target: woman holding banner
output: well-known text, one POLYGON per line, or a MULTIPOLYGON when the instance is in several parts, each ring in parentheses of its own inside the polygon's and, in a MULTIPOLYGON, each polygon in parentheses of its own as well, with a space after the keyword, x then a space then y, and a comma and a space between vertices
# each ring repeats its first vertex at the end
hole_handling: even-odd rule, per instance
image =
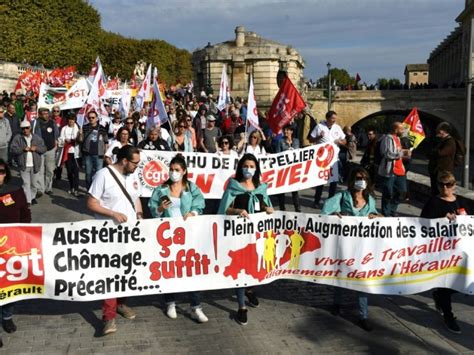
MULTIPOLYGON (((431 197, 429 201, 425 205, 421 213, 420 217, 433 219, 446 217, 451 221, 455 220, 457 215, 464 215, 468 214, 466 207, 457 199, 455 194, 456 184, 456 180, 453 174, 448 171, 440 171, 437 177, 437 187, 439 190, 439 195, 431 197)), ((446 328, 451 332, 459 334, 461 331, 452 312, 451 299, 451 295, 457 291, 446 288, 438 288, 433 291, 433 297, 436 309, 443 315, 446 328)))
MULTIPOLYGON (((351 170, 348 179, 348 189, 337 194, 325 201, 321 214, 323 215, 354 216, 374 218, 379 216, 375 206, 375 200, 372 196, 373 192, 369 174, 363 167, 358 167, 351 170)), ((372 327, 368 321, 368 299, 367 295, 360 292, 358 297, 359 303, 359 324, 361 328, 367 331, 371 331, 372 327)), ((340 314, 342 295, 342 288, 335 288, 332 314, 336 315, 340 314)))
MULTIPOLYGON (((178 153, 170 162, 169 173, 169 179, 162 185, 155 188, 149 201, 148 205, 151 213, 154 218, 163 217, 182 217, 185 219, 202 214, 205 206, 205 201, 201 190, 193 183, 188 180, 188 175, 186 163, 184 157, 178 153)), ((200 323, 208 322, 208 319, 202 310, 198 292, 190 292, 191 306, 191 318, 200 323)), ((166 310, 166 314, 169 318, 176 319, 177 315, 175 301, 175 294, 165 294, 166 310)))
MULTIPOLYGON (((31 213, 22 186, 18 186, 11 183, 11 171, 6 161, 0 158, 0 224, 11 223, 31 223, 31 213)), ((12 319, 14 307, 14 303, 10 303, 1 307, 2 323, 3 328, 7 333, 11 333, 15 332, 17 328, 12 319)), ((0 338, 0 348, 3 344, 0 338)))
MULTIPOLYGON (((230 179, 220 204, 218 214, 237 215, 247 219, 251 213, 265 212, 270 214, 274 211, 269 197, 267 193, 267 184, 260 181, 261 172, 258 160, 253 154, 244 154, 237 164, 235 179, 230 179)), ((247 324, 247 309, 245 303, 245 296, 247 296, 250 305, 257 308, 259 301, 252 289, 246 289, 242 287, 236 289, 237 300, 238 300, 237 322, 242 325, 247 324)))

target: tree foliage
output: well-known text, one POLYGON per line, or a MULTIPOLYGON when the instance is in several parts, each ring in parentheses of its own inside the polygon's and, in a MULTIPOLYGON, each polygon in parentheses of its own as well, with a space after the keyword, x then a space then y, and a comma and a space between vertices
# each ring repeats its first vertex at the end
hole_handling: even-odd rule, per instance
POLYGON ((190 80, 192 76, 191 67, 191 56, 188 51, 177 48, 162 40, 141 40, 128 38, 101 29, 100 16, 96 9, 83 0, 18 0, 0 4, 0 23, 2 27, 0 34, 0 42, 2 46, 0 53, 0 60, 31 63, 29 64, 42 63, 46 68, 62 67, 73 65, 82 73, 88 73, 97 55, 99 55, 107 75, 115 76, 117 74, 124 79, 129 79, 137 60, 143 60, 156 66, 160 73, 160 79, 168 83, 190 80))
MULTIPOLYGON (((355 84, 355 77, 351 77, 347 70, 338 68, 333 68, 330 70, 331 74, 331 84, 335 81, 336 81, 336 85, 342 86, 342 85, 346 86, 355 84)), ((326 75, 320 78, 319 80, 323 87, 327 87, 328 83, 328 76, 326 73, 326 75)))
POLYGON ((394 89, 398 89, 402 87, 402 84, 399 79, 395 78, 389 78, 391 79, 384 78, 380 78, 377 80, 377 84, 380 90, 394 89))

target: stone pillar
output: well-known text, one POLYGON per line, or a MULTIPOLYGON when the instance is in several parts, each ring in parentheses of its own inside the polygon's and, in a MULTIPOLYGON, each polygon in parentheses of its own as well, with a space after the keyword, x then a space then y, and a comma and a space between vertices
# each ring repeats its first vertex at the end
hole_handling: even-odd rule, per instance
POLYGON ((235 30, 236 37, 235 42, 237 47, 243 47, 245 44, 245 28, 242 26, 238 26, 235 30))

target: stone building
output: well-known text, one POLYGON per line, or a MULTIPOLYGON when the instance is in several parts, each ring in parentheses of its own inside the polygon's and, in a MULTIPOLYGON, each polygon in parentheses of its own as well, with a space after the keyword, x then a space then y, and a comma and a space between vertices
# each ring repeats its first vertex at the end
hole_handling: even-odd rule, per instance
POLYGON ((404 71, 405 79, 405 83, 409 88, 413 83, 413 85, 420 84, 427 84, 429 81, 429 65, 425 63, 423 64, 407 64, 404 71))
POLYGON ((286 71, 293 84, 301 91, 303 87, 303 76, 304 60, 294 48, 261 37, 254 32, 246 31, 244 27, 240 26, 235 28, 235 39, 212 45, 209 43, 205 48, 195 50, 192 57, 194 87, 199 91, 203 89, 209 92, 209 85, 215 97, 219 95, 219 88, 223 66, 226 65, 228 78, 232 97, 242 97, 247 98, 250 78, 251 73, 253 77, 255 94, 258 107, 269 106, 278 90, 277 77, 279 72, 286 71))
POLYGON ((466 82, 468 75, 468 66, 472 51, 470 47, 471 21, 474 16, 474 0, 465 0, 465 8, 456 19, 459 25, 432 51, 428 60, 430 71, 430 82, 436 84, 441 87, 444 86, 456 86, 466 82))

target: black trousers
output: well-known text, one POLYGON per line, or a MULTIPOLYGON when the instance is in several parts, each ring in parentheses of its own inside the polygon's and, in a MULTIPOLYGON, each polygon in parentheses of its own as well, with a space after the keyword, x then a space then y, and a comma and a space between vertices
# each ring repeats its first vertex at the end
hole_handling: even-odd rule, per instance
POLYGON ((74 156, 74 153, 68 153, 68 158, 65 164, 66 166, 69 184, 71 190, 75 190, 77 191, 79 187, 79 167, 77 162, 74 156))
MULTIPOLYGON (((299 196, 297 191, 295 191, 291 193, 292 195, 292 199, 295 211, 298 212, 302 211, 301 210, 300 205, 299 196)), ((282 211, 286 210, 285 203, 285 195, 284 193, 282 194, 278 194, 279 207, 282 211)))

